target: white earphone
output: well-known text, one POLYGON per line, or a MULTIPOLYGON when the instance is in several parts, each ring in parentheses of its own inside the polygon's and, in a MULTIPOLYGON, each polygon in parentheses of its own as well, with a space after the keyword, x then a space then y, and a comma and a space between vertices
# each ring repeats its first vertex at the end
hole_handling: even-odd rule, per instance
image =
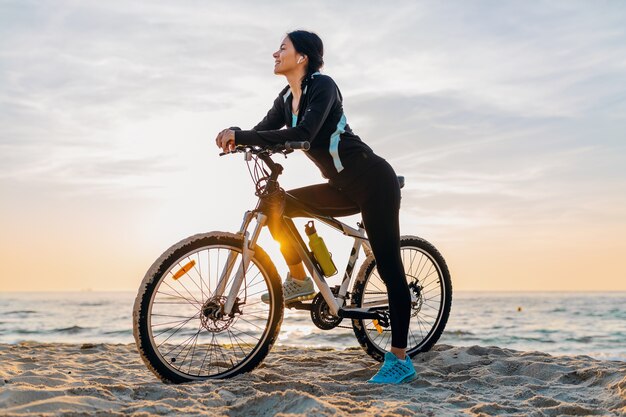
POLYGON ((301 63, 304 58, 302 57, 300 57, 297 61, 298 64, 301 63))

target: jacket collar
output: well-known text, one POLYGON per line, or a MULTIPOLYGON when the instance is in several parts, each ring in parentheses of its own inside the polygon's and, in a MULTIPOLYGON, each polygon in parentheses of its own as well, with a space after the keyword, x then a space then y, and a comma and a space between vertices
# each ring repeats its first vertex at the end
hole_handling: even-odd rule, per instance
MULTIPOLYGON (((292 92, 290 87, 289 86, 286 92, 283 96, 283 98, 284 102, 286 102, 292 92)), ((317 75, 321 75, 322 74, 318 71, 314 73, 307 77, 310 79, 315 79, 313 78, 317 75)), ((307 82, 304 87, 302 94, 302 95, 306 95, 308 88, 308 82, 307 82)))
MULTIPOLYGON (((283 96, 283 100, 285 104, 285 115, 287 120, 291 123, 292 117, 291 106, 287 105, 287 101, 292 94, 291 88, 289 86, 287 90, 283 96)), ((307 93, 308 89, 308 81, 314 79, 315 75, 320 75, 322 74, 318 71, 308 76, 302 92, 302 96, 300 98, 300 104, 304 102, 303 100, 307 93)), ((301 112, 299 112, 298 117, 299 122, 301 112)))

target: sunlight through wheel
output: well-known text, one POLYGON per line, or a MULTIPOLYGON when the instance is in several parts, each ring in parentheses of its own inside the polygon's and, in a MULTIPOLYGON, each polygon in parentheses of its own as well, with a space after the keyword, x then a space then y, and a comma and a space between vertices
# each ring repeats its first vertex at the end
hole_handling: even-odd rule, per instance
POLYGON ((146 275, 138 293, 133 314, 134 334, 139 352, 146 365, 163 381, 176 383, 209 378, 228 378, 254 369, 266 356, 278 335, 283 316, 283 297, 279 278, 274 265, 261 247, 256 247, 231 311, 226 314, 225 306, 236 272, 241 267, 243 239, 239 235, 218 232, 193 236, 178 243, 168 250, 155 262, 146 275), (222 294, 215 294, 224 269, 232 271, 222 294), (269 304, 263 303, 260 296, 264 293, 271 295, 269 304))

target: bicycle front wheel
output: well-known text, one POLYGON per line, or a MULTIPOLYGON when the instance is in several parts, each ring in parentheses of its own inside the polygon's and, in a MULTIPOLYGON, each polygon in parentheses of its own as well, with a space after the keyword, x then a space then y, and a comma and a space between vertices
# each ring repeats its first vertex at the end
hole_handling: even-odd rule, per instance
MULTIPOLYGON (((425 240, 414 236, 402 236, 401 241, 401 256, 412 300, 407 346, 407 354, 412 357, 421 352, 428 351, 440 337, 448 320, 452 298, 452 288, 450 275, 444 259, 435 247, 425 240)), ((362 266, 353 287, 352 302, 355 307, 388 306, 386 286, 376 270, 376 260, 370 256, 362 266)), ((359 343, 368 354, 378 361, 383 361, 385 352, 390 348, 391 338, 391 328, 382 326, 373 320, 361 320, 353 319, 353 329, 359 343)))
POLYGON ((178 243, 170 248, 154 263, 145 276, 135 301, 133 316, 134 337, 140 354, 147 367, 162 381, 176 383, 213 378, 228 378, 254 369, 267 355, 278 335, 283 316, 283 298, 280 280, 275 267, 266 253, 258 245, 248 265, 231 314, 224 314, 224 306, 236 274, 242 263, 243 238, 237 234, 213 232, 193 236, 178 243), (231 271, 224 291, 219 295, 216 290, 225 270, 231 271), (270 293, 269 304, 262 303, 261 298, 262 293, 270 293))

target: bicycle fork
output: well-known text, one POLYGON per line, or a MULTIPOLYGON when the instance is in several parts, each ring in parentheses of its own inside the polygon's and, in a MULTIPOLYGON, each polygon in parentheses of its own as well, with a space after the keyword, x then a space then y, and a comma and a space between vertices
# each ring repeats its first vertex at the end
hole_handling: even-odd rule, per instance
MULTIPOLYGON (((240 230, 237 234, 243 236, 242 255, 242 259, 236 272, 225 302, 223 314, 230 315, 238 295, 251 259, 254 255, 254 249, 256 246, 256 242, 262 229, 267 222, 267 216, 261 213, 255 213, 251 211, 246 211, 240 230), (253 231, 251 237, 247 229, 256 215, 257 223, 253 231)), ((224 268, 220 276, 215 292, 216 296, 221 297, 224 293, 228 282, 235 264, 238 252, 230 251, 224 268)))

